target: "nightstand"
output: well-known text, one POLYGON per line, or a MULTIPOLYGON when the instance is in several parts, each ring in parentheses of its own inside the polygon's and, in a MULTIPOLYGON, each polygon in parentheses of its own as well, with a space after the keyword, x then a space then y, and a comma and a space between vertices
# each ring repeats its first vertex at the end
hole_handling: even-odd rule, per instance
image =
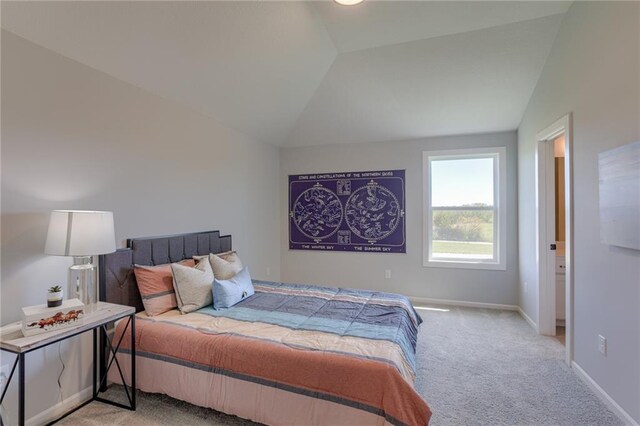
POLYGON ((13 323, 0 328, 0 350, 15 354, 16 358, 0 398, 1 404, 17 366, 19 365, 18 386, 18 425, 23 426, 25 422, 25 354, 89 331, 93 332, 93 389, 92 398, 69 411, 48 424, 53 424, 92 401, 97 401, 132 410, 136 410, 135 367, 135 308, 128 306, 102 302, 98 302, 96 309, 84 316, 84 323, 75 327, 71 327, 32 336, 24 337, 21 330, 21 322, 13 323), (114 362, 121 374, 120 366, 115 358, 122 339, 114 347, 108 336, 107 327, 110 323, 127 317, 127 322, 124 332, 130 326, 131 343, 131 387, 124 386, 130 405, 128 406, 101 398, 99 394, 99 388, 103 388, 106 383, 107 372, 114 362), (98 333, 100 329, 112 358, 104 372, 100 370, 100 376, 98 381, 98 349, 98 333))

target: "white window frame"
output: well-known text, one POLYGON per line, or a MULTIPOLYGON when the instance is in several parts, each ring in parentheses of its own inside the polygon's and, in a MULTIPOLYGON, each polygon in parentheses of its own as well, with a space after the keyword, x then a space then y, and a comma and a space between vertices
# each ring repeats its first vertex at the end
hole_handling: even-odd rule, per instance
POLYGON ((474 148, 449 150, 423 151, 423 267, 433 267, 494 270, 506 270, 506 220, 507 216, 506 193, 506 147, 491 147, 487 148, 474 148), (432 244, 433 212, 431 205, 431 161, 435 160, 456 159, 471 159, 474 158, 494 158, 494 259, 468 259, 462 260, 458 258, 445 259, 441 258, 432 259, 431 251, 432 244))

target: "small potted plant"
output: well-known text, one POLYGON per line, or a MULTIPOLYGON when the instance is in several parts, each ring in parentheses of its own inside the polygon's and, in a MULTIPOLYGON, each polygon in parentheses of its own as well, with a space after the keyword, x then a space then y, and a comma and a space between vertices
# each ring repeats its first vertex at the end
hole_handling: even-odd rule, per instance
POLYGON ((61 286, 57 285, 50 287, 48 291, 47 304, 48 307, 56 307, 62 305, 63 297, 63 291, 61 286))

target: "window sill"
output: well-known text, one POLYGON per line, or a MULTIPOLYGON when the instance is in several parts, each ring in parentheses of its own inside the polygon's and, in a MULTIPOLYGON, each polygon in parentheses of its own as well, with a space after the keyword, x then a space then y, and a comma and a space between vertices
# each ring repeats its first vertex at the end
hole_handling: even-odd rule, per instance
POLYGON ((499 263, 493 263, 477 261, 477 262, 472 261, 468 261, 462 262, 454 260, 424 260, 423 265, 425 267, 447 268, 460 269, 489 270, 506 271, 506 265, 499 263))

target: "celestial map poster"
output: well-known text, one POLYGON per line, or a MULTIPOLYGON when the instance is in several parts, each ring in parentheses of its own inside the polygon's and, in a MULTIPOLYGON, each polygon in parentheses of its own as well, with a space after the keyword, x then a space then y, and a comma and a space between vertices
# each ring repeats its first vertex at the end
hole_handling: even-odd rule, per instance
POLYGON ((405 170, 289 175, 289 248, 297 250, 371 252, 388 253, 406 253, 405 222, 405 170))

